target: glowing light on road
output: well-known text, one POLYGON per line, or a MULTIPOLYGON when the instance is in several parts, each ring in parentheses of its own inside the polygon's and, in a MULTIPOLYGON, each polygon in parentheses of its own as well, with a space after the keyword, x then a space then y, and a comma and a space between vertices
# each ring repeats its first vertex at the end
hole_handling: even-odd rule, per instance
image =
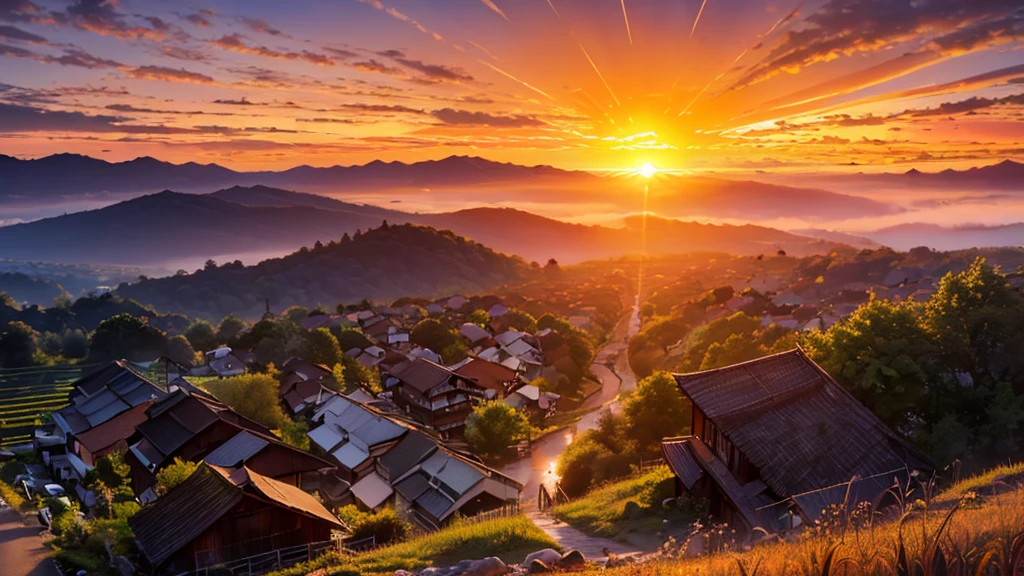
POLYGON ((657 174, 658 170, 653 164, 649 162, 645 162, 637 171, 637 173, 645 178, 650 178, 657 174))
POLYGON ((572 432, 568 432, 565 434, 566 446, 571 445, 574 439, 572 432))

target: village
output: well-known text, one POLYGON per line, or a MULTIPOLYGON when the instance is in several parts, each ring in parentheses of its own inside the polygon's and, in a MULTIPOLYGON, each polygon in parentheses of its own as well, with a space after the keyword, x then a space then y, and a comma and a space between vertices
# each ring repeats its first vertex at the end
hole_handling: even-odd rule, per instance
MULTIPOLYGON (((139 554, 135 565, 108 546, 108 565, 122 573, 206 573, 215 568, 234 574, 258 574, 316 560, 325 554, 354 553, 387 545, 388 533, 358 534, 340 511, 353 508, 363 515, 391 510, 417 533, 428 534, 467 522, 531 514, 568 500, 550 469, 539 480, 530 466, 519 480, 501 471, 504 463, 531 458, 531 451, 560 443, 559 426, 541 438, 526 437, 484 460, 467 442, 466 425, 477 406, 500 402, 538 428, 558 414, 560 397, 548 383, 567 379, 544 355, 572 323, 564 320, 542 329, 496 298, 455 297, 398 307, 368 306, 332 314, 313 311, 298 321, 306 330, 359 332, 363 341, 342 351, 348 365, 358 364, 361 383, 327 366, 293 355, 273 369, 280 409, 301 426, 298 442, 238 412, 205 389, 223 379, 241 376, 265 363, 258 351, 219 347, 203 352, 204 363, 188 368, 164 356, 142 366, 118 359, 75 381, 67 405, 35 431, 31 448, 38 459, 17 476, 15 488, 42 503, 38 516, 44 525, 62 524, 110 515, 114 501, 134 503, 127 522, 139 554), (446 365, 444 355, 412 342, 411 332, 427 316, 457 328, 462 359, 446 365), (98 471, 121 468, 122 488, 97 481, 98 471)), ((673 393, 689 401, 689 436, 661 438, 658 460, 672 472, 675 499, 704 502, 711 520, 733 527, 739 542, 752 542, 760 532, 793 535, 821 521, 824 511, 847 502, 883 502, 894 482, 907 488, 935 471, 931 459, 886 426, 798 348, 734 366, 675 376, 673 393), (784 448, 779 446, 781 429, 789 430, 784 448)), ((582 568, 586 561, 620 562, 634 557, 592 547, 587 552, 542 550, 521 564, 534 570, 582 568)), ((635 308, 620 321, 621 340, 605 344, 618 350, 618 376, 605 382, 611 399, 589 410, 618 409, 618 394, 629 371, 622 356, 639 311, 635 308)), ((730 310, 754 301, 736 295, 721 306, 730 310)))

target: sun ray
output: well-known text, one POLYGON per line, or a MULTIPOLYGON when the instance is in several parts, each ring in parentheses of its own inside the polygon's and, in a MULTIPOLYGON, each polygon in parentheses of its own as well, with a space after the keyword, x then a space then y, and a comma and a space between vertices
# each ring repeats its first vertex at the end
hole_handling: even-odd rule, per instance
POLYGON ((626 7, 625 0, 621 0, 621 4, 625 25, 630 45, 632 45, 633 41, 630 27, 628 15, 626 7))
POLYGON ((608 83, 580 41, 577 38, 577 43, 587 59, 615 102, 617 106, 621 106, 621 103, 608 83))
POLYGON ((703 0, 703 1, 693 24, 690 35, 689 34, 689 39, 692 40, 694 34, 703 12, 706 6, 708 0, 703 0))
POLYGON ((478 43, 471 40, 467 40, 466 42, 480 50, 493 60, 497 61, 499 59, 487 49, 478 43))
POLYGON ((561 19, 560 15, 553 3, 553 0, 547 0, 547 2, 550 7, 556 16, 560 19, 561 19))
POLYGON ((485 61, 478 59, 478 61, 496 72, 547 98, 553 101, 557 101, 557 100, 545 92, 516 77, 485 61))

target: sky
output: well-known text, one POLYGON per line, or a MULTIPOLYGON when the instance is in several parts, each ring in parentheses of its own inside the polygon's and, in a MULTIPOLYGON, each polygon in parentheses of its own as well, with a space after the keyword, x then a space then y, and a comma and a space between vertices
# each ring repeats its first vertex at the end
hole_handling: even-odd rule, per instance
POLYGON ((649 163, 678 170, 850 171, 938 170, 988 164, 1007 158, 1024 159, 1024 4, 1019 0, 292 0, 288 1, 0 0, 0 153, 27 159, 70 151, 118 162, 146 155, 173 162, 215 163, 241 170, 360 164, 376 160, 413 162, 464 153, 499 161, 582 169, 622 169, 649 163))

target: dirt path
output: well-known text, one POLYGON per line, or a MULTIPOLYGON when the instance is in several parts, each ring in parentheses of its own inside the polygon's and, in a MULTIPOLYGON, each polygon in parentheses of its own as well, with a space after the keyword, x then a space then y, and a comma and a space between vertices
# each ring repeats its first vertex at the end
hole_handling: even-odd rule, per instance
POLYGON ((6 505, 0 505, 0 560, 2 564, 0 572, 6 576, 60 576, 53 562, 48 558, 48 553, 39 534, 42 528, 36 523, 27 526, 17 511, 6 505))
POLYGON ((527 513, 527 517, 538 527, 558 542, 564 552, 573 549, 580 551, 588 560, 592 560, 605 557, 604 549, 610 550, 614 554, 621 556, 639 554, 643 552, 628 545, 604 538, 588 535, 563 522, 543 513, 534 510, 527 513))

